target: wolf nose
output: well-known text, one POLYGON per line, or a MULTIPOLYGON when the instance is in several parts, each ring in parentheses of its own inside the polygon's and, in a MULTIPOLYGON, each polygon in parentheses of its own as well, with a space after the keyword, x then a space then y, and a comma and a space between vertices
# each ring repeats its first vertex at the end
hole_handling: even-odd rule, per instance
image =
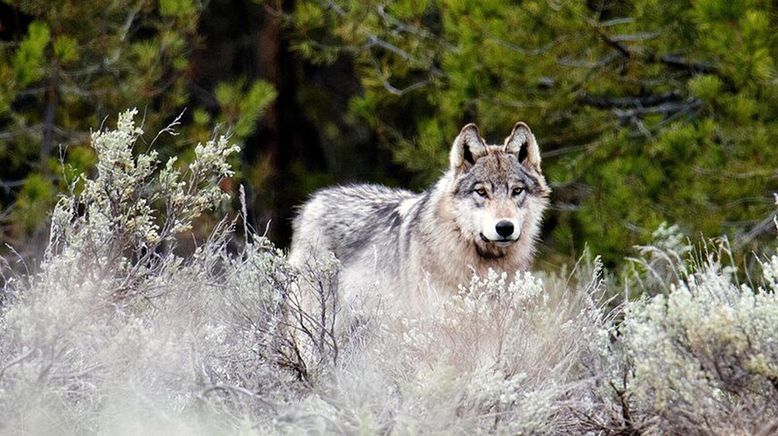
POLYGON ((495 227, 496 231, 500 236, 504 238, 510 236, 514 231, 514 226, 512 222, 506 220, 502 220, 497 223, 495 227))

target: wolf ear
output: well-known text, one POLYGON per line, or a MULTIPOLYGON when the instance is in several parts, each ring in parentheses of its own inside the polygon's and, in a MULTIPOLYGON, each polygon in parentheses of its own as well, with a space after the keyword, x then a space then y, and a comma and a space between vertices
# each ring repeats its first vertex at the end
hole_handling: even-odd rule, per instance
POLYGON ((486 153, 486 145, 477 127, 473 122, 463 127, 453 144, 450 154, 450 168, 456 171, 474 165, 477 159, 486 153))
POLYGON ((538 144, 528 125, 523 122, 517 122, 510 135, 504 141, 505 151, 516 155, 521 164, 534 169, 540 172, 540 167, 541 159, 538 144))

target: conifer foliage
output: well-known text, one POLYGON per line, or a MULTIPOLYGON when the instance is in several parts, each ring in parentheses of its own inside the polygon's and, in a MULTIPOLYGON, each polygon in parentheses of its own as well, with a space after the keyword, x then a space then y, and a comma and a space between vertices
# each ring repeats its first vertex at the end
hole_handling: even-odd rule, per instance
POLYGON ((464 122, 478 122, 484 132, 505 132, 516 120, 526 120, 538 137, 544 156, 544 168, 553 184, 554 194, 550 253, 571 251, 570 241, 584 240, 610 261, 623 256, 631 245, 649 241, 651 233, 662 221, 677 222, 690 232, 731 235, 737 248, 754 249, 754 239, 771 233, 771 194, 778 186, 775 170, 778 166, 778 109, 776 14, 772 2, 715 0, 662 2, 654 0, 608 1, 525 1, 514 3, 498 1, 302 1, 297 2, 290 19, 297 39, 294 48, 313 61, 325 63, 346 58, 353 62, 364 93, 351 100, 350 111, 368 123, 401 163, 430 182, 444 162, 445 148, 464 122))
POLYGON ((215 122, 231 129, 233 141, 242 142, 256 129, 256 121, 275 97, 276 92, 266 81, 224 77, 215 85, 208 105, 192 97, 193 53, 203 43, 198 27, 206 3, 192 0, 51 2, 43 0, 8 1, 3 7, 6 14, 0 23, 4 37, 0 45, 0 133, 0 159, 4 164, 0 186, 0 206, 4 241, 22 246, 31 233, 41 230, 58 193, 66 188, 74 175, 92 168, 96 161, 94 150, 89 146, 90 132, 101 125, 106 118, 128 107, 140 107, 148 131, 160 130, 182 113, 188 122, 180 132, 189 139, 176 149, 159 150, 165 156, 180 155, 184 162, 193 158, 188 145, 207 139, 215 122), (73 169, 62 173, 62 159, 73 169))

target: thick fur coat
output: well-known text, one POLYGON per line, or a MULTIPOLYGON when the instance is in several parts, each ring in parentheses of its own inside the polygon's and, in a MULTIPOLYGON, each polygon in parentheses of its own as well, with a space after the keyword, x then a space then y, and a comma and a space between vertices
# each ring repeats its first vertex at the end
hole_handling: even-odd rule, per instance
POLYGON ((481 275, 491 269, 512 273, 530 268, 543 212, 547 205, 549 189, 541 171, 539 148, 527 124, 518 123, 502 145, 487 145, 474 124, 464 127, 452 145, 448 169, 440 180, 427 190, 419 193, 373 185, 353 185, 329 188, 317 192, 302 207, 293 224, 294 234, 290 256, 291 262, 301 265, 316 257, 333 253, 342 264, 341 283, 347 289, 364 287, 377 282, 379 289, 388 289, 394 297, 411 296, 420 291, 456 292, 460 284, 467 284, 474 273, 481 275))

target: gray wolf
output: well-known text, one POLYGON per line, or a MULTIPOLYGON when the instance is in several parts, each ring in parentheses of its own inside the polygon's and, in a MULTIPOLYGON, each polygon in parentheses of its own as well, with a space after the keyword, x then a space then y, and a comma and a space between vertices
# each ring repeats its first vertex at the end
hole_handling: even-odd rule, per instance
POLYGON ((468 284, 474 273, 482 275, 490 269, 510 273, 530 269, 543 212, 547 205, 549 190, 541 170, 541 158, 537 142, 526 123, 518 122, 502 145, 487 145, 475 124, 465 125, 451 146, 448 169, 437 183, 422 193, 367 184, 327 188, 314 193, 302 207, 293 222, 293 237, 289 261, 299 265, 312 258, 333 253, 341 263, 341 286, 365 286, 379 281, 379 288, 400 295, 410 295, 421 287, 455 293, 459 284, 468 284))

